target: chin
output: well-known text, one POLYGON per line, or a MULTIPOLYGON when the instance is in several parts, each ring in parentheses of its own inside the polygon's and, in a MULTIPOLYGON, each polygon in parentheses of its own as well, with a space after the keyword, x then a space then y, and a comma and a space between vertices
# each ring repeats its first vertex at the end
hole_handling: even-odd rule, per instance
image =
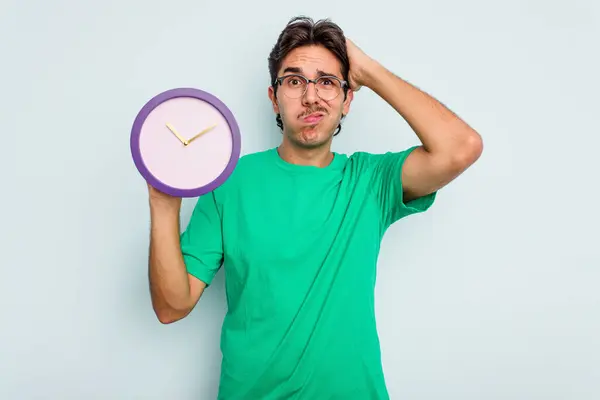
POLYGON ((317 148, 326 145, 330 142, 332 135, 324 133, 322 130, 315 127, 305 128, 300 130, 295 134, 290 137, 291 141, 296 145, 300 147, 307 148, 317 148))

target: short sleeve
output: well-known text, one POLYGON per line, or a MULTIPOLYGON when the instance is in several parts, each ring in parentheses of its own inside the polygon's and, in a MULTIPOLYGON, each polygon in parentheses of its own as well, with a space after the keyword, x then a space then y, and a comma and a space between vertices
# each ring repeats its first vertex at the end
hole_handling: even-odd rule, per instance
POLYGON ((215 198, 214 193, 210 192, 198 198, 197 202, 187 227, 180 237, 181 249, 186 267, 188 273, 194 276, 209 286, 222 264, 223 258, 222 231, 222 225, 215 198))
POLYGON ((370 160, 371 179, 370 183, 382 213, 382 222, 385 228, 404 217, 414 214, 423 212, 430 208, 435 200, 437 192, 432 193, 410 201, 406 203, 403 198, 403 194, 402 169, 405 161, 409 154, 417 148, 417 145, 400 152, 389 152, 382 154, 369 154, 370 160))

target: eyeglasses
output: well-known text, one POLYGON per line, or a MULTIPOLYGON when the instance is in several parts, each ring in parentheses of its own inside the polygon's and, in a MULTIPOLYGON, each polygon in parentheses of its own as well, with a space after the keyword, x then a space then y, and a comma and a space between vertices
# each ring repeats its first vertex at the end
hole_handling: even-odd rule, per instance
POLYGON ((296 74, 292 74, 277 78, 275 82, 280 85, 280 92, 284 94, 285 96, 293 99, 297 99, 301 97, 306 93, 309 83, 314 83, 316 88, 317 95, 322 99, 326 101, 330 101, 336 98, 343 89, 347 87, 347 82, 334 76, 322 76, 316 79, 309 79, 304 76, 296 74))

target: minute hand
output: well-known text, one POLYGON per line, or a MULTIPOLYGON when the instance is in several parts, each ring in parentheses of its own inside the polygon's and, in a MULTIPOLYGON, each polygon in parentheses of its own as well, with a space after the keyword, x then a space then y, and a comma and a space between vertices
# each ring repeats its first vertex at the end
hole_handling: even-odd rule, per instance
POLYGON ((205 129, 193 137, 186 141, 186 145, 190 144, 193 141, 202 135, 206 133, 216 127, 217 126, 216 124, 212 126, 205 129))

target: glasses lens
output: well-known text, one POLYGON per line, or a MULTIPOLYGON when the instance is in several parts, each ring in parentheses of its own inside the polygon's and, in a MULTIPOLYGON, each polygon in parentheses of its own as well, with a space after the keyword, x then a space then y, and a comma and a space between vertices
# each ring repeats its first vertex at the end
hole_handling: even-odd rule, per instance
POLYGON ((299 98, 304 94, 307 84, 305 79, 299 76, 291 75, 293 76, 288 76, 282 80, 280 89, 283 94, 288 97, 294 99, 299 98))
POLYGON ((318 95, 324 100, 331 100, 337 97, 341 90, 341 85, 340 81, 334 78, 328 77, 322 77, 317 80, 316 86, 318 95))

